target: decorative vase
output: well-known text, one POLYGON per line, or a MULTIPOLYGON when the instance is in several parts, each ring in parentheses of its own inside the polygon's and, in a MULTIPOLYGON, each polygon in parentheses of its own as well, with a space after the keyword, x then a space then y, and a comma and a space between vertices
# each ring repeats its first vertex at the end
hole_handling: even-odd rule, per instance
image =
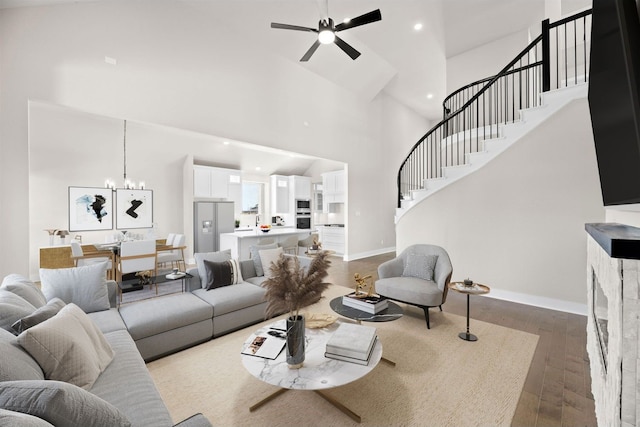
POLYGON ((286 360, 289 368, 294 369, 302 368, 305 357, 305 319, 301 314, 296 316, 289 316, 287 320, 286 347, 286 360))

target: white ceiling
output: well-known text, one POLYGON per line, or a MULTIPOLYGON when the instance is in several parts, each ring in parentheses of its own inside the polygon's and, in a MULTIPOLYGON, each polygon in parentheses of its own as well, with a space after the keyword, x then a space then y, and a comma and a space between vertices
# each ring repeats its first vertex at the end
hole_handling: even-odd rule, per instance
MULTIPOLYGON (((348 17, 354 17, 379 8, 382 15, 382 21, 339 32, 341 37, 363 54, 354 62, 335 45, 321 45, 309 62, 303 63, 298 61, 316 39, 314 33, 271 29, 270 21, 316 28, 326 4, 324 0, 176 0, 198 9, 204 14, 227 14, 230 20, 241 20, 237 26, 238 34, 229 34, 229 38, 238 37, 251 42, 257 49, 270 51, 307 69, 367 99, 372 99, 382 91, 396 99, 426 118, 438 121, 441 117, 441 103, 446 95, 446 59, 492 41, 532 27, 538 28, 549 3, 589 5, 591 0, 329 0, 328 7, 329 15, 337 23, 348 17), (423 30, 417 31, 413 28, 416 23, 423 23, 423 30)), ((39 6, 112 0, 0 0, 0 8, 39 6)))

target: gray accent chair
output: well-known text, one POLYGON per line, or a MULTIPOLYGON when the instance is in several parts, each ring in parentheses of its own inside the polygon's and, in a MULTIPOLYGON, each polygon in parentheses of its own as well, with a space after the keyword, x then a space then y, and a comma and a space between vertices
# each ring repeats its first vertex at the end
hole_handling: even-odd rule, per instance
POLYGON ((375 282, 375 292, 386 298, 419 307, 424 310, 427 326, 430 330, 429 307, 439 307, 442 312, 441 305, 445 303, 449 284, 452 274, 452 264, 446 251, 439 246, 424 244, 416 244, 408 247, 397 257, 381 264, 378 268, 379 279, 375 282), (415 273, 415 266, 407 266, 407 261, 411 254, 422 255, 433 255, 437 256, 434 267, 432 280, 425 280, 424 275, 420 274, 409 274, 411 269, 415 273), (422 278, 415 276, 423 276, 422 278))

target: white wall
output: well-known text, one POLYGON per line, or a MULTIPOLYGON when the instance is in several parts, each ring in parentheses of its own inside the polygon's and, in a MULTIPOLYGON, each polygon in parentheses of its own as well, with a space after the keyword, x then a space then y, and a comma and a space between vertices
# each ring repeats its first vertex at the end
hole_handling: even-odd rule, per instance
MULTIPOLYGON (((530 41, 527 31, 522 31, 502 38, 487 44, 452 57, 447 59, 447 93, 449 94, 462 87, 481 79, 495 75, 500 71, 523 50, 526 48, 530 41)), ((539 29, 536 35, 540 33, 539 29)))
MULTIPOLYGON (((388 153, 394 153, 401 144, 411 145, 426 121, 383 94, 372 101, 366 101, 293 63, 253 47, 251 40, 245 40, 235 23, 242 21, 242 8, 216 1, 207 7, 222 9, 205 15, 200 8, 178 2, 158 1, 111 1, 43 7, 8 9, 0 11, 0 128, 0 200, 10 202, 0 210, 0 224, 4 231, 3 253, 0 257, 0 276, 12 272, 28 273, 31 241, 29 223, 46 223, 46 212, 35 212, 29 217, 28 100, 40 100, 108 117, 126 118, 133 122, 156 124, 328 158, 349 164, 349 253, 361 254, 380 249, 380 239, 371 235, 379 232, 388 241, 394 239, 392 194, 384 194, 399 165, 388 162, 388 153), (401 135, 411 133, 410 142, 389 142, 383 135, 401 135), (117 58, 117 66, 104 63, 104 56, 117 58), (405 119, 403 124, 393 117, 395 111, 405 119)), ((73 184, 62 177, 49 182, 63 188, 73 184)), ((95 144, 100 138, 89 138, 85 144, 95 144)))
POLYGON ((450 255, 453 266, 453 280, 461 280, 468 277, 493 288, 493 295, 569 311, 583 312, 586 302, 586 240, 585 223, 603 221, 605 217, 600 191, 594 145, 587 100, 582 99, 571 103, 479 170, 437 192, 402 217, 397 228, 397 247, 399 251, 414 243, 432 243, 444 247, 450 255))

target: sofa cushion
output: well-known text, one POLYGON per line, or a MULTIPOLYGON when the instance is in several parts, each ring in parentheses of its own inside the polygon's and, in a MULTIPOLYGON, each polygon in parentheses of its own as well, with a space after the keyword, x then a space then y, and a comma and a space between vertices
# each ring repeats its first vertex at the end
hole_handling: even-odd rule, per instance
POLYGON ((419 278, 425 280, 433 280, 435 267, 438 257, 437 255, 410 252, 407 256, 402 276, 419 278))
POLYGON ((109 309, 110 305, 107 285, 106 282, 106 274, 107 262, 99 263, 80 267, 57 269, 40 269, 40 275, 43 292, 48 301, 55 297, 62 299, 66 303, 74 303, 86 313, 109 309))
POLYGON ((119 410, 111 404, 89 392, 71 384, 59 381, 41 380, 26 380, 24 381, 11 381, 0 383, 0 408, 29 414, 42 419, 56 426, 131 426, 131 424, 119 410))
POLYGON ((18 320, 12 324, 12 329, 18 334, 31 327, 43 322, 57 314, 66 304, 59 298, 54 298, 45 305, 38 308, 32 313, 18 320))
POLYGON ((37 308, 44 306, 47 301, 41 290, 29 279, 19 274, 10 274, 3 279, 2 285, 0 285, 0 289, 5 289, 20 296, 37 308))
POLYGON ((267 279, 267 277, 263 276, 258 276, 256 277, 252 277, 244 280, 244 281, 252 284, 258 286, 262 286, 263 284, 267 279))
POLYGON ((112 362, 99 377, 91 388, 90 392, 110 403, 119 409, 134 426, 149 426, 168 427, 173 425, 171 417, 133 340, 125 329, 104 334, 106 338, 115 352, 115 356, 112 362))
MULTIPOLYGON (((212 306, 206 303, 191 293, 183 293, 160 298, 155 298, 121 306, 120 314, 134 340, 138 340, 205 320, 212 319, 214 312, 212 306)), ((201 291, 207 293, 206 289, 199 289, 193 292, 201 291)))
POLYGON ((23 427, 53 427, 51 424, 37 417, 30 415, 18 412, 0 409, 0 426, 23 427))
POLYGON ((112 349, 102 333, 89 317, 74 304, 68 304, 53 317, 25 331, 18 336, 18 342, 38 363, 45 373, 46 379, 65 381, 88 390, 103 370, 108 366, 114 356, 112 349))
POLYGON ((253 261, 257 277, 258 276, 263 276, 264 272, 260 255, 260 250, 272 249, 276 249, 278 246, 276 242, 272 244, 262 245, 254 245, 249 248, 250 256, 253 261))
POLYGON ((271 278, 273 275, 271 268, 278 260, 283 253, 283 248, 277 247, 279 248, 272 249, 260 250, 259 252, 263 270, 265 278, 271 278))
POLYGON ((44 380, 44 373, 36 361, 18 344, 16 336, 7 331, 0 329, 0 382, 4 381, 21 380, 44 380))
POLYGON ((265 301, 265 289, 246 282, 243 282, 233 286, 219 288, 211 291, 207 291, 203 289, 196 290, 191 293, 210 304, 213 308, 214 323, 216 317, 251 306, 260 304, 265 301))
POLYGON ((11 325, 20 319, 29 315, 35 311, 37 307, 35 307, 23 298, 5 289, 0 289, 0 328, 9 331, 13 331, 11 325))
POLYGON ((117 308, 110 308, 112 309, 89 313, 88 315, 100 330, 104 333, 120 330, 126 330, 126 326, 124 322, 121 317, 117 308))
POLYGON ((231 259, 231 249, 223 251, 215 252, 199 253, 195 253, 194 257, 198 271, 198 274, 200 278, 201 287, 206 288, 206 281, 207 279, 205 266, 203 261, 206 260, 212 262, 221 262, 226 261, 231 259))

